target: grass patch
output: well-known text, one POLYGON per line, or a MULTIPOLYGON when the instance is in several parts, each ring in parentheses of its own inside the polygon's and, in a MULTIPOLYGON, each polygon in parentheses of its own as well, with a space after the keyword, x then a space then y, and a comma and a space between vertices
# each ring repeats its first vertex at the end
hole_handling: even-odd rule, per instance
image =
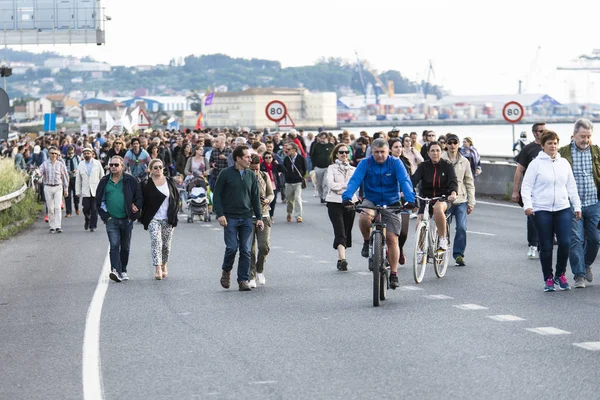
POLYGON ((0 212, 0 240, 5 240, 13 236, 20 231, 30 226, 38 217, 42 209, 42 204, 37 203, 35 193, 32 189, 28 189, 23 199, 9 208, 0 212))
POLYGON ((25 182, 25 176, 20 172, 15 169, 14 165, 14 161, 11 159, 4 159, 0 161, 0 197, 7 195, 14 192, 18 190, 22 187, 25 182))

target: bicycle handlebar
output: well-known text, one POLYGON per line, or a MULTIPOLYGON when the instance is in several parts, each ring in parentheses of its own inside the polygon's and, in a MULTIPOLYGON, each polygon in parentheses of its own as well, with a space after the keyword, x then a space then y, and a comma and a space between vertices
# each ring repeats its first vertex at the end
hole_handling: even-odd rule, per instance
POLYGON ((429 198, 425 197, 425 198, 418 195, 416 195, 416 198, 423 201, 431 201, 442 200, 447 198, 447 196, 443 195, 444 196, 439 196, 431 198, 429 198))

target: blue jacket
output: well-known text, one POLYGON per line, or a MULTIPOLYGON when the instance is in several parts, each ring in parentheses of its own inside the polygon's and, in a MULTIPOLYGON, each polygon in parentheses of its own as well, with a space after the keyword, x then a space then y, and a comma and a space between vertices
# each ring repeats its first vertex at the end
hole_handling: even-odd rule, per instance
POLYGON ((414 189, 404 166, 400 160, 390 156, 382 164, 378 164, 372 155, 362 160, 358 165, 348 184, 346 191, 342 195, 342 201, 350 200, 361 184, 364 183, 364 197, 370 201, 377 205, 391 205, 400 201, 398 188, 399 185, 406 201, 414 204, 415 200, 414 189))
MULTIPOLYGON (((139 218, 143 207, 143 197, 140 185, 136 178, 129 174, 123 172, 123 190, 126 208, 126 213, 129 220, 134 221, 139 218), (132 204, 135 204, 139 212, 134 213, 132 209, 132 204)), ((111 179, 111 174, 106 174, 100 181, 96 191, 97 207, 98 213, 103 222, 107 222, 110 216, 106 210, 105 189, 106 185, 109 179, 111 179)))

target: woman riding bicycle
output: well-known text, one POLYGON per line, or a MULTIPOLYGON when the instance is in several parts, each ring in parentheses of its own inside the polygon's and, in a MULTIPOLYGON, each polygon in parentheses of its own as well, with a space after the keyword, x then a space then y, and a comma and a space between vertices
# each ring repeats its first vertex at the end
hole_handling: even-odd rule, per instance
MULTIPOLYGON (((404 166, 409 177, 411 174, 411 165, 409 160, 404 156, 403 151, 403 144, 401 139, 395 138, 389 141, 390 148, 390 152, 391 156, 400 160, 404 166)), ((409 222, 409 213, 401 213, 401 229, 398 242, 400 251, 399 262, 400 265, 404 265, 406 262, 406 258, 404 254, 403 247, 406 242, 408 234, 409 222)), ((399 192, 401 192, 401 188, 399 186, 399 192)), ((402 193, 401 195, 402 199, 404 197, 402 193)), ((403 203, 405 202, 401 201, 403 203)))
MULTIPOLYGON (((441 159, 442 151, 440 143, 436 141, 429 144, 428 153, 430 159, 420 164, 411 178, 414 188, 421 182, 420 196, 430 198, 442 196, 446 196, 445 200, 431 202, 429 213, 434 216, 435 221, 439 237, 439 251, 446 251, 448 247, 446 232, 446 217, 445 213, 448 208, 448 203, 452 203, 456 198, 458 187, 456 176, 453 167, 448 161, 441 159)), ((421 202, 418 213, 419 223, 423 216, 425 204, 421 202)))

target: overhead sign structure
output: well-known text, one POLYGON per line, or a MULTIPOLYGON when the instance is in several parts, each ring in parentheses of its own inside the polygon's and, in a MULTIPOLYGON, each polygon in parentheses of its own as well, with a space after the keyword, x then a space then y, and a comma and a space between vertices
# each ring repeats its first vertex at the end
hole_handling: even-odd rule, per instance
POLYGON ((502 112, 503 118, 509 123, 514 124, 519 122, 523 118, 525 113, 523 106, 519 103, 515 101, 510 101, 504 105, 502 112))
POLYGON ((278 100, 274 100, 267 104, 265 111, 266 115, 268 119, 274 122, 278 122, 285 118, 287 114, 287 109, 284 103, 278 100))

